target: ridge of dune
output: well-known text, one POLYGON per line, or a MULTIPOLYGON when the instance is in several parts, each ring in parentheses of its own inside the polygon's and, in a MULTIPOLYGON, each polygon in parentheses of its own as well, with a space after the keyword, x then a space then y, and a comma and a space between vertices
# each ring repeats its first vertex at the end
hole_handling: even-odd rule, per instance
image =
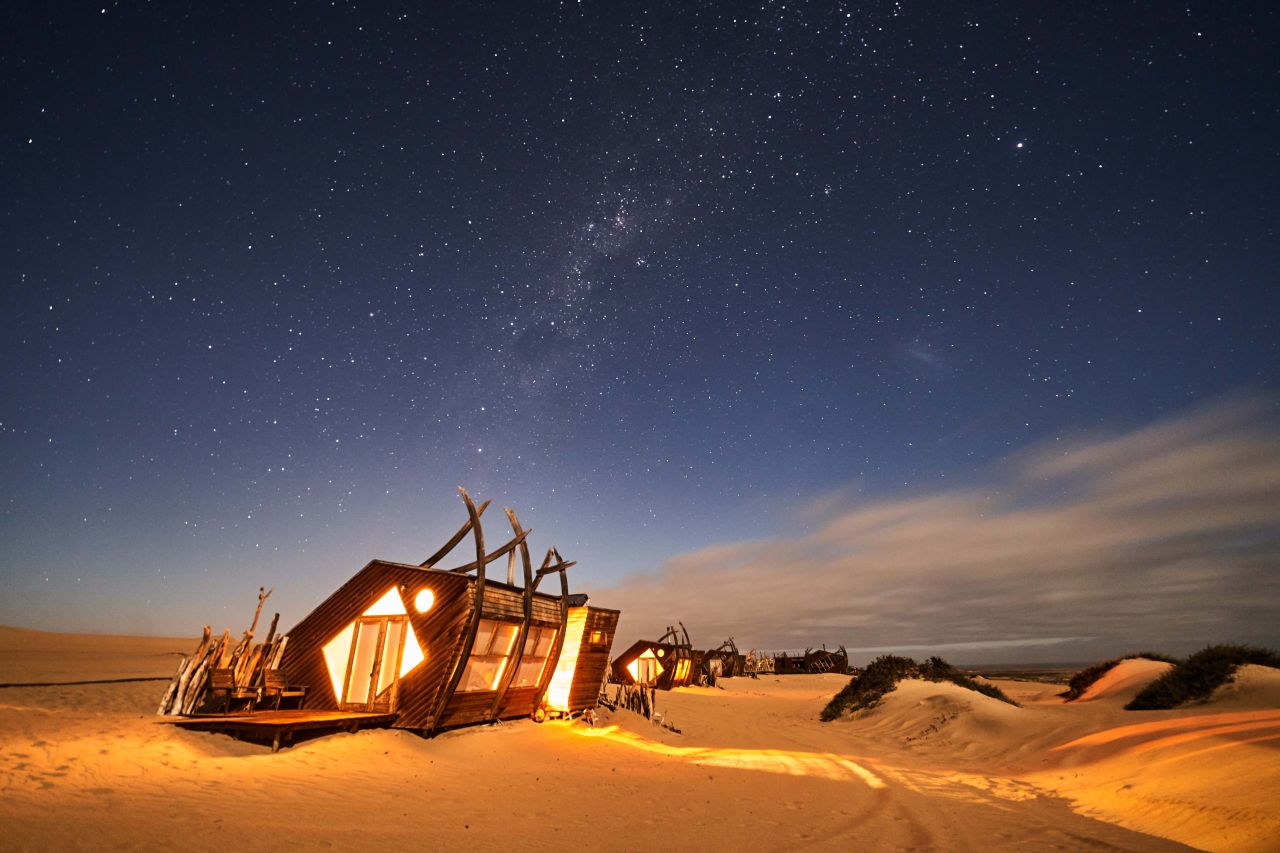
POLYGON ((86 681, 171 676, 182 656, 191 653, 200 641, 198 637, 182 638, 48 632, 0 625, 0 684, 64 683, 86 681))
POLYGON ((1215 707, 1232 708, 1280 708, 1280 669, 1254 664, 1246 664, 1237 668, 1230 681, 1218 687, 1210 697, 1207 703, 1215 707))
POLYGON ((1131 700, 1149 683, 1160 677, 1173 668, 1173 664, 1144 658, 1127 658, 1118 663, 1087 688, 1085 692, 1070 704, 1081 704, 1101 700, 1119 701, 1126 703, 1131 700))
POLYGON ((1018 707, 950 682, 905 678, 875 706, 855 715, 849 721, 857 726, 858 732, 895 741, 912 750, 926 749, 932 752, 954 750, 964 757, 976 759, 1008 753, 1010 744, 1015 744, 1015 752, 1022 745, 1035 740, 1036 720, 1018 707))

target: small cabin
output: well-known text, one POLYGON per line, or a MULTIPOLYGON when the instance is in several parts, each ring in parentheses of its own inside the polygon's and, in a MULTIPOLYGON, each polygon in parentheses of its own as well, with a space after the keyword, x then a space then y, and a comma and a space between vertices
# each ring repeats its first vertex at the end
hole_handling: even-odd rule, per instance
POLYGON ((739 653, 733 638, 731 637, 717 648, 708 650, 702 654, 701 668, 705 683, 713 686, 718 678, 722 678, 743 676, 746 671, 746 656, 739 653))
POLYGON ((693 650, 687 632, 681 623, 679 632, 673 626, 657 641, 639 640, 613 661, 611 668, 612 680, 617 683, 666 690, 699 683, 702 652, 693 650))
POLYGON ((586 595, 569 595, 566 563, 552 547, 538 570, 532 568, 524 530, 511 510, 506 511, 514 536, 498 549, 486 551, 480 520, 489 503, 478 506, 460 489, 468 511, 468 522, 435 554, 419 565, 372 560, 290 631, 280 664, 291 684, 307 685, 307 709, 396 714, 394 727, 426 731, 524 716, 565 715, 595 707, 608 667, 609 655, 620 612, 586 605, 586 595), (468 534, 475 541, 475 560, 453 568, 439 568, 444 559, 468 534), (491 577, 487 566, 504 557, 509 558, 505 582, 491 577), (542 580, 558 574, 559 592, 540 590, 542 580), (519 565, 524 583, 515 582, 519 565))
POLYGON ((792 654, 782 653, 774 655, 772 671, 776 674, 819 674, 824 673, 847 674, 849 670, 848 655, 844 646, 840 646, 837 651, 828 651, 824 646, 821 650, 808 649, 802 654, 792 654))

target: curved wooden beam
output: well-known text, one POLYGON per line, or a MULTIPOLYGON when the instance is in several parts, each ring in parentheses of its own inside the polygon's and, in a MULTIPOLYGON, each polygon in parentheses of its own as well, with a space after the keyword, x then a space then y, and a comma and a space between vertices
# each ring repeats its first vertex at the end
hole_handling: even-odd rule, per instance
POLYGON ((487 562, 485 556, 483 532, 477 507, 465 490, 460 487, 459 491, 468 510, 469 520, 474 536, 477 558, 475 566, 477 570, 472 614, 464 636, 463 642, 449 679, 438 702, 432 718, 432 727, 434 728, 457 689, 473 648, 475 638, 483 608, 485 577, 484 568, 487 562))
POLYGON ((499 558, 506 555, 519 545, 533 531, 525 529, 516 537, 495 551, 487 555, 481 555, 477 560, 467 564, 446 570, 451 573, 466 573, 493 562, 499 558))
MULTIPOLYGON (((504 509, 516 537, 519 541, 519 550, 522 561, 524 578, 523 619, 516 639, 514 652, 500 681, 497 692, 489 714, 490 720, 496 720, 501 706, 522 661, 532 618, 533 590, 533 576, 528 548, 524 538, 524 533, 514 511, 509 508, 504 509)), ((508 584, 512 583, 514 566, 509 563, 508 576, 508 584)))
MULTIPOLYGON (((569 591, 566 568, 571 564, 566 563, 556 549, 552 547, 549 551, 543 567, 548 571, 558 571, 561 582, 561 615, 559 631, 557 631, 553 649, 549 651, 548 664, 553 672, 559 661, 559 657, 563 649, 565 632, 567 627, 568 605, 569 591), (554 556, 556 567, 551 567, 550 561, 554 556)), ((549 677, 539 688, 534 705, 535 710, 541 706, 551 679, 549 677)))
MULTIPOLYGON (((451 552, 471 530, 473 521, 469 518, 447 543, 419 566, 423 568, 433 568, 437 563, 451 552)), ((476 517, 479 518, 489 506, 492 501, 486 500, 478 507, 476 517)))

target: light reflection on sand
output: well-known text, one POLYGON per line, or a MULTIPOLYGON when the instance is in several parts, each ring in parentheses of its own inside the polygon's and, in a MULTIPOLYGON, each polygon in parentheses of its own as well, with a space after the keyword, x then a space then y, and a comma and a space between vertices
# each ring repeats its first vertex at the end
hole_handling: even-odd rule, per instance
POLYGON ((816 753, 771 749, 750 749, 695 747, 678 747, 648 740, 614 726, 599 728, 572 728, 573 732, 579 735, 607 740, 649 752, 681 759, 701 765, 757 771, 796 776, 808 776, 838 781, 859 780, 874 789, 885 788, 885 782, 849 757, 830 753, 816 753))

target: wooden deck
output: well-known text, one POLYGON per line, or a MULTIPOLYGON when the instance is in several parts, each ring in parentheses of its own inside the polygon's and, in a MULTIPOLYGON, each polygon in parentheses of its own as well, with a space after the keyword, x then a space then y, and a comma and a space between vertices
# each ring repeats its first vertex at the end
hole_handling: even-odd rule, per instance
POLYGON ((291 746, 293 734, 299 731, 330 732, 354 732, 361 728, 387 727, 399 716, 394 713, 367 713, 334 711, 280 710, 229 714, 190 716, 161 722, 193 730, 225 733, 244 740, 271 740, 274 753, 282 746, 291 746))

